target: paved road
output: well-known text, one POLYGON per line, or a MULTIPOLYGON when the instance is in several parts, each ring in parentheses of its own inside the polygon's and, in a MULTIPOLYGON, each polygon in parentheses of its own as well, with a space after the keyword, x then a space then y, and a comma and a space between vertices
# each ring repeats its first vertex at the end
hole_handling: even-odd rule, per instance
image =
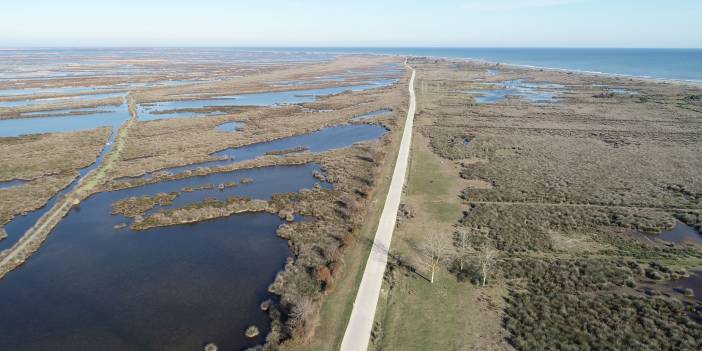
MULTIPOLYGON (((341 346, 341 351, 367 351, 383 278, 386 267, 389 250, 394 229, 396 224, 397 214, 404 185, 408 163, 416 104, 414 89, 415 70, 413 69, 409 84, 410 102, 408 112, 397 159, 390 186, 371 250, 359 288, 349 322, 347 326, 341 346)), ((406 62, 406 66, 411 69, 406 62)))

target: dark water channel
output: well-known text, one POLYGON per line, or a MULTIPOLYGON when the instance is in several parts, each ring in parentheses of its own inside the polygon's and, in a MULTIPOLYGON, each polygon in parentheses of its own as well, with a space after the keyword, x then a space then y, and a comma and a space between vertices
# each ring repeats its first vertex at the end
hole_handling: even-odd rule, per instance
POLYGON ((269 328, 270 320, 258 307, 260 302, 272 297, 266 290, 290 254, 286 242, 274 234, 281 221, 277 215, 264 213, 244 214, 192 224, 133 231, 128 228, 114 229, 115 224, 129 222, 122 215, 110 215, 112 202, 125 198, 180 190, 185 187, 233 181, 240 183, 243 178, 253 178, 253 182, 220 191, 216 189, 188 192, 177 200, 179 205, 212 197, 242 196, 267 199, 274 194, 312 188, 318 181, 312 175, 319 166, 309 164, 298 166, 283 166, 244 170, 159 183, 142 187, 93 195, 75 208, 60 222, 41 249, 22 266, 0 280, 0 350, 200 350, 204 342, 216 342, 222 349, 235 350, 261 343, 269 328), (260 328, 262 337, 247 339, 243 332, 251 324, 260 328))

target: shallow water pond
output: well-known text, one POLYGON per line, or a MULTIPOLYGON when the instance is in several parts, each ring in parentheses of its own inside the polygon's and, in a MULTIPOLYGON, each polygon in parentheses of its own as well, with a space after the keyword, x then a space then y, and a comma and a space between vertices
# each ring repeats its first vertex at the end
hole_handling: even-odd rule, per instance
POLYGON ((550 103, 555 102, 560 94, 560 90, 564 86, 556 84, 539 82, 529 82, 520 79, 516 80, 512 80, 499 83, 485 83, 489 86, 495 86, 495 89, 473 90, 463 92, 473 95, 477 104, 492 104, 506 100, 508 96, 515 96, 532 103, 550 103))
POLYGON ((657 236, 661 239, 670 242, 678 244, 691 243, 695 244, 702 245, 702 235, 693 228, 681 222, 677 222, 675 226, 672 230, 659 233, 657 236))
POLYGON ((692 274, 687 278, 671 281, 667 284, 675 290, 680 293, 684 293, 685 289, 692 289, 693 293, 693 298, 699 302, 702 302, 702 271, 692 272, 692 274))
POLYGON ((496 69, 487 69, 486 73, 487 73, 488 76, 495 76, 500 74, 500 70, 496 69))
POLYGON ((235 122, 228 122, 217 126, 216 129, 221 131, 228 132, 235 132, 241 129, 245 126, 245 123, 241 122, 233 121, 235 122))
POLYGON ((378 116, 384 115, 392 112, 392 110, 390 109, 378 109, 380 110, 373 111, 366 114, 361 115, 353 117, 351 121, 359 121, 372 119, 378 116))

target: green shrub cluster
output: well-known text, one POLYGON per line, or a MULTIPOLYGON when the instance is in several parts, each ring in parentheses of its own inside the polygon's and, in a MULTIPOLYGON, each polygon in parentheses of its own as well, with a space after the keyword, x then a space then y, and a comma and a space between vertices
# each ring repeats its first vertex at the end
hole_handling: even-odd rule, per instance
POLYGON ((526 282, 526 289, 514 289, 507 299, 508 304, 504 326, 510 333, 509 341, 519 350, 620 350, 624 349, 639 350, 645 349, 666 350, 697 350, 702 344, 702 325, 698 322, 702 316, 702 305, 689 305, 676 300, 614 293, 626 286, 633 286, 636 279, 671 279, 684 273, 657 263, 643 264, 632 261, 598 260, 528 259, 513 259, 502 262, 501 266, 504 276, 516 282, 526 282))
POLYGON ((632 281, 634 277, 642 272, 638 263, 632 261, 628 262, 605 260, 576 260, 554 259, 547 260, 537 259, 514 259, 504 261, 501 265, 504 276, 509 279, 527 279, 527 289, 536 294, 545 294, 559 292, 584 292, 610 289, 616 286, 624 286, 628 281, 632 281))
POLYGON ((511 334, 509 340, 514 347, 521 350, 702 350, 702 325, 688 316, 694 314, 701 316, 699 310, 678 301, 659 298, 628 296, 606 293, 596 295, 560 293, 537 295, 519 293, 511 296, 504 325, 511 334))
POLYGON ((698 232, 702 232, 702 213, 698 212, 680 212, 675 214, 675 217, 682 222, 691 227, 695 228, 698 232))

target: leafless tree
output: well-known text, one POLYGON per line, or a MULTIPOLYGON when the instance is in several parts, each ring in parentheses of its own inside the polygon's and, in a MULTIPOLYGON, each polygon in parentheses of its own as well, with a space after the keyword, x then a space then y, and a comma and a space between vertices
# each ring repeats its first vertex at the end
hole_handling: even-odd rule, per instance
POLYGON ((311 315, 314 311, 314 303, 312 299, 305 297, 301 297, 295 304, 290 312, 289 317, 287 323, 288 328, 292 331, 300 327, 304 327, 306 322, 310 320, 311 315))
POLYGON ((464 267, 464 264, 468 257, 475 255, 475 251, 471 244, 471 237, 475 235, 477 229, 473 228, 460 228, 455 232, 454 239, 454 253, 456 260, 458 260, 460 270, 462 271, 464 267))
POLYGON ((498 252, 488 240, 484 240, 479 249, 478 254, 478 258, 480 263, 482 274, 482 284, 483 288, 486 284, 487 278, 490 273, 491 273, 492 269, 495 264, 498 252))
POLYGON ((436 272, 440 266, 448 257, 451 251, 445 235, 439 233, 433 232, 426 237, 421 249, 423 260, 423 264, 427 267, 430 272, 430 282, 433 283, 436 272))

